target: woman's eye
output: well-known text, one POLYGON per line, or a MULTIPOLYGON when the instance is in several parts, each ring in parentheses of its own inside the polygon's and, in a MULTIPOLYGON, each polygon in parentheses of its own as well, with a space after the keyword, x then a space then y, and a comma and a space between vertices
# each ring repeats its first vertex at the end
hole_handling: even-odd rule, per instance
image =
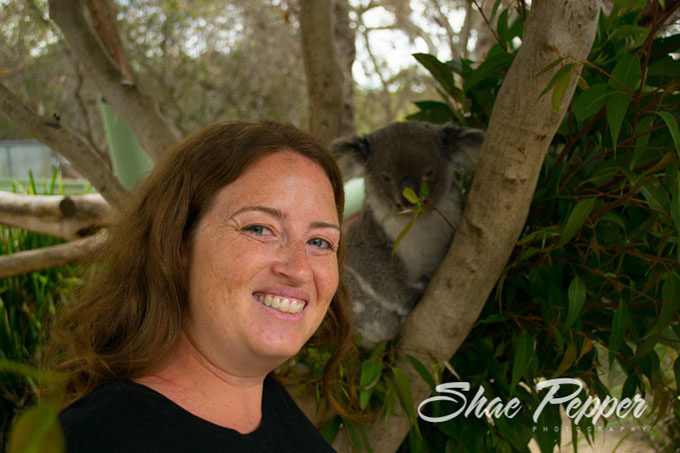
POLYGON ((316 247, 333 251, 334 249, 332 245, 329 241, 319 238, 314 238, 310 240, 309 239, 308 243, 313 246, 316 247))
POLYGON ((262 235, 269 231, 269 228, 266 227, 261 225, 251 225, 246 227, 243 229, 256 235, 262 235))

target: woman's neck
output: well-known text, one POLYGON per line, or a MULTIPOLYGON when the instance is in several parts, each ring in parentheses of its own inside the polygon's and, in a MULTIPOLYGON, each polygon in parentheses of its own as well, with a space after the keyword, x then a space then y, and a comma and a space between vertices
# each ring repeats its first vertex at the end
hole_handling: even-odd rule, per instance
POLYGON ((208 361, 184 334, 182 334, 174 351, 161 365, 158 369, 151 373, 133 380, 158 392, 189 412, 214 424, 233 429, 243 434, 254 431, 260 424, 262 416, 262 403, 263 383, 267 373, 248 376, 242 376, 219 369, 208 361))

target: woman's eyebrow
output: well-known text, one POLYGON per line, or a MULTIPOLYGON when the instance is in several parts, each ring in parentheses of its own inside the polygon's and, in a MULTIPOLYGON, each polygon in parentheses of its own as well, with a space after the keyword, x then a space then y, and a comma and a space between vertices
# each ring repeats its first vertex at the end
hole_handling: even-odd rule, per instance
POLYGON ((230 219, 241 213, 249 211, 259 211, 267 213, 275 217, 280 218, 284 218, 283 213, 279 210, 274 208, 263 206, 255 205, 257 206, 247 206, 239 209, 229 216, 230 219))
POLYGON ((312 228, 331 228, 337 230, 339 233, 341 230, 340 226, 332 223, 320 222, 314 222, 309 226, 312 228))
MULTIPOLYGON (((279 210, 275 208, 264 206, 257 205, 253 206, 249 206, 243 207, 239 209, 229 216, 230 219, 244 212, 257 211, 264 212, 278 218, 285 218, 284 214, 279 210)), ((318 221, 311 223, 310 228, 331 228, 341 232, 340 226, 336 224, 318 221)))

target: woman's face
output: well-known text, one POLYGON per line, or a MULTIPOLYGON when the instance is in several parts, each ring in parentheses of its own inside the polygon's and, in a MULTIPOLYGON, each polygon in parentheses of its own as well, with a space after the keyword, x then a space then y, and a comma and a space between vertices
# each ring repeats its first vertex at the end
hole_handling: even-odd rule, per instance
POLYGON ((294 356, 321 324, 338 285, 337 250, 340 238, 339 224, 332 187, 323 169, 311 160, 291 151, 284 150, 265 156, 249 166, 239 178, 218 192, 212 206, 199 222, 194 233, 189 250, 189 303, 184 330, 200 354, 214 366, 233 375, 250 376, 269 372, 288 358, 294 356))

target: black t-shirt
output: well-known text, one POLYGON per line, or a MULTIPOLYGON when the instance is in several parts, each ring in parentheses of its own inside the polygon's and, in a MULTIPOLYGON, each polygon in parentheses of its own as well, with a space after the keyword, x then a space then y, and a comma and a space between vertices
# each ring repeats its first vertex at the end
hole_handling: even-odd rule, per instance
POLYGON ((280 383, 268 377, 264 383, 261 424, 255 431, 245 434, 213 424, 190 413, 152 389, 131 381, 123 381, 104 384, 67 407, 58 416, 64 432, 69 453, 92 452, 260 452, 330 452, 334 451, 297 406, 280 383))

